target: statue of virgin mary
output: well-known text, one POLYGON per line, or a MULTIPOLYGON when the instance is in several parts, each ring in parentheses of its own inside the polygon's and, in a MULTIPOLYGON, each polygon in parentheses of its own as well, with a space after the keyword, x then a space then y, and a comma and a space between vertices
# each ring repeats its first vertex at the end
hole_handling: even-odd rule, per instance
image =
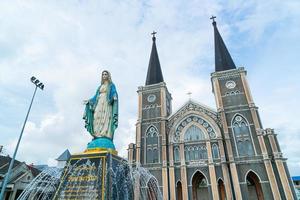
POLYGON ((103 70, 101 78, 101 84, 98 88, 95 95, 90 99, 85 101, 86 107, 85 105, 85 110, 83 118, 85 121, 85 127, 89 133, 95 138, 88 144, 88 149, 101 148, 115 149, 113 142, 114 133, 118 125, 118 97, 117 93, 116 88, 113 82, 112 82, 110 73, 106 70, 103 70))

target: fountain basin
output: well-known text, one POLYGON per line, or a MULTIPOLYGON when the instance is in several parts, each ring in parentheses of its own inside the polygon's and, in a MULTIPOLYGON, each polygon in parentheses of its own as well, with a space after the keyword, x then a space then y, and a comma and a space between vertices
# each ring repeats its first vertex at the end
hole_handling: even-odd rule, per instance
POLYGON ((53 199, 55 200, 62 199, 93 199, 97 200, 99 199, 103 200, 110 199, 133 199, 133 188, 131 182, 130 169, 126 160, 114 154, 109 150, 101 150, 97 152, 93 151, 89 151, 86 153, 72 155, 64 171, 59 185, 53 199))

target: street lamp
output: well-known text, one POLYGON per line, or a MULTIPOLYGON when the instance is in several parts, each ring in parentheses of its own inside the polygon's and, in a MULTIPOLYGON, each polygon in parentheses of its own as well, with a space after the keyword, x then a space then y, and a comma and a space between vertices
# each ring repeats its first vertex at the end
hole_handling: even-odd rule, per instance
POLYGON ((22 137, 23 133, 28 117, 29 113, 31 109, 32 104, 38 87, 39 88, 42 90, 44 89, 44 84, 37 79, 37 78, 33 76, 33 77, 30 79, 33 84, 35 84, 35 88, 31 101, 28 111, 26 115, 24 123, 18 140, 13 156, 10 163, 9 168, 6 175, 4 180, 2 186, 0 197, 0 200, 3 200, 4 195, 8 180, 14 163, 16 154, 18 150, 19 145, 22 137))

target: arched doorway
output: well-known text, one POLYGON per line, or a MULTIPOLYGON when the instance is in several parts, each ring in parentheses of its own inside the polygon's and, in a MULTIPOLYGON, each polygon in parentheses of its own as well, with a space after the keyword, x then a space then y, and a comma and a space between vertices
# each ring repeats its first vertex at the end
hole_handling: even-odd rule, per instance
POLYGON ((183 200, 182 193, 182 185, 180 181, 178 181, 176 185, 176 199, 179 200, 183 200))
POLYGON ((260 182, 258 177, 254 172, 250 171, 247 175, 246 180, 247 184, 248 194, 249 200, 263 200, 263 194, 260 182))
POLYGON ((218 181, 218 189, 220 200, 225 200, 226 199, 226 195, 224 183, 220 178, 218 181))
POLYGON ((193 200, 209 200, 208 186, 207 181, 204 175, 198 171, 194 174, 194 175, 192 179, 192 186, 193 196, 193 200))

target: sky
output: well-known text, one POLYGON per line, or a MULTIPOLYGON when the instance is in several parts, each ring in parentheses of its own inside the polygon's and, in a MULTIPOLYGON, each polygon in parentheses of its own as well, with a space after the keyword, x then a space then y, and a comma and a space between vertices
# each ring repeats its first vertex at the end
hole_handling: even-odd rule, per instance
POLYGON ((273 128, 277 134, 283 155, 288 158, 288 165, 292 175, 300 175, 300 131, 299 114, 300 88, 299 79, 300 25, 300 2, 289 0, 242 1, 178 0, 167 1, 149 0, 114 0, 82 1, 67 0, 63 1, 0 1, 0 145, 4 145, 4 154, 12 154, 19 136, 35 86, 30 82, 30 76, 35 76, 44 83, 46 89, 37 91, 16 159, 29 163, 55 165, 55 159, 67 148, 72 153, 79 153, 84 151, 91 137, 84 128, 83 113, 84 109, 83 100, 91 98, 100 83, 101 71, 105 69, 110 71, 119 94, 119 126, 115 134, 114 142, 120 156, 127 157, 128 144, 135 141, 135 125, 137 118, 137 88, 145 83, 152 42, 150 33, 157 30, 157 47, 164 78, 173 99, 172 105, 175 112, 189 99, 187 92, 192 92, 191 99, 216 109, 209 75, 214 71, 214 53, 213 32, 210 17, 215 14, 219 30, 236 65, 247 69, 247 77, 255 103, 258 107, 264 128, 273 128))

